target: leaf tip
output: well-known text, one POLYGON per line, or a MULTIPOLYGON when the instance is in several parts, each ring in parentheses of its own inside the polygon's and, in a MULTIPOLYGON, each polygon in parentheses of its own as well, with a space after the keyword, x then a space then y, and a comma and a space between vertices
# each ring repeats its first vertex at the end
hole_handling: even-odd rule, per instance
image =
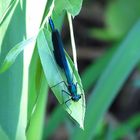
POLYGON ((82 124, 84 123, 80 124, 80 127, 83 131, 84 129, 84 124, 82 124))

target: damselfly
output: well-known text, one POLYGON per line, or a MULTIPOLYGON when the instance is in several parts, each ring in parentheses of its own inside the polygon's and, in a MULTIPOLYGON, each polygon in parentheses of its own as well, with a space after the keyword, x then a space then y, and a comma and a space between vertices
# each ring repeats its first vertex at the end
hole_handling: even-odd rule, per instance
POLYGON ((65 102, 69 102, 67 101, 71 100, 75 102, 78 102, 81 97, 81 96, 82 95, 77 93, 77 88, 78 82, 74 83, 73 76, 73 75, 70 70, 70 68, 67 61, 63 46, 63 43, 60 35, 58 30, 55 27, 53 22, 51 18, 49 18, 49 24, 51 28, 52 34, 52 41, 54 49, 54 56, 57 63, 60 67, 64 70, 67 81, 67 83, 64 81, 61 82, 57 84, 61 84, 60 83, 64 82, 67 87, 69 92, 68 92, 64 90, 61 91, 64 92, 70 96, 71 98, 65 102))

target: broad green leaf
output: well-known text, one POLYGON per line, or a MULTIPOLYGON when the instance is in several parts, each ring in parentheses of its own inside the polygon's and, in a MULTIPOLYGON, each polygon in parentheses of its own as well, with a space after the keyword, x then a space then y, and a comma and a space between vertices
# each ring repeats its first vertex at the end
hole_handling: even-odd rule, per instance
POLYGON ((0 4, 1 2, 0 7, 0 12, 1 10, 0 14, 0 18, 1 20, 7 8, 8 6, 9 8, 9 3, 11 3, 11 0, 6 0, 8 1, 2 0, 1 0, 0 4))
POLYGON ((61 14, 64 10, 68 11, 73 17, 79 14, 80 11, 82 6, 82 0, 55 0, 55 6, 54 10, 57 14, 61 14))
MULTIPOLYGON (((37 102, 39 99, 40 94, 42 94, 41 89, 42 87, 43 89, 43 85, 41 85, 42 82, 46 82, 44 74, 43 73, 42 75, 43 71, 39 57, 37 49, 37 45, 36 47, 33 54, 29 69, 29 83, 28 100, 28 115, 27 113, 28 120, 27 129, 28 139, 33 139, 35 137, 39 139, 39 136, 36 136, 37 135, 41 134, 40 135, 41 137, 42 133, 43 125, 39 125, 41 126, 37 128, 39 129, 34 128, 36 124, 38 127, 38 123, 42 121, 41 115, 44 116, 44 115, 43 111, 40 115, 40 118, 37 119, 39 122, 34 121, 34 114, 35 114, 37 107, 37 102), (34 130, 39 132, 39 134, 36 132, 36 135, 34 134, 34 130), (35 122, 33 123, 29 123, 31 122, 33 121, 35 122), (40 121, 39 119, 40 119, 41 119, 40 121), (29 127, 29 131, 28 129, 29 127)), ((43 94, 46 94, 47 90, 45 91, 44 91, 45 93, 43 94)), ((44 102, 43 100, 40 102, 44 102)), ((46 98, 45 96, 44 98, 46 98)))
MULTIPOLYGON (((14 5, 16 1, 17 0, 11 0, 9 4, 7 4, 4 2, 3 1, 4 5, 8 5, 5 10, 3 14, 4 15, 0 15, 0 25, 2 25, 2 24, 8 16, 8 15, 14 6, 14 5)), ((8 1, 7 0, 7 2, 8 2, 8 1)))
POLYGON ((48 92, 48 88, 46 79, 43 72, 41 74, 41 78, 39 83, 40 85, 38 96, 36 103, 34 107, 34 110, 31 115, 32 115, 30 119, 29 117, 29 121, 27 130, 26 134, 27 136, 27 140, 41 140, 42 138, 42 133, 44 124, 44 120, 45 112, 46 104, 48 92))
MULTIPOLYGON (((66 102, 69 98, 70 99, 69 95, 65 94, 62 93, 62 90, 64 90, 68 92, 68 90, 66 86, 63 81, 65 81, 65 77, 63 73, 56 63, 55 58, 54 60, 53 49, 50 34, 50 32, 46 31, 46 39, 45 36, 44 31, 41 30, 38 36, 37 40, 37 44, 40 57, 44 72, 47 80, 50 87, 54 87, 52 88, 51 88, 54 93, 60 104, 62 104, 64 108, 71 116, 73 118, 78 122, 81 128, 83 128, 84 119, 85 109, 85 102, 84 95, 82 97, 78 102, 74 102, 71 100, 65 104, 65 100, 66 102), (63 83, 59 84, 57 84, 61 82, 63 83), (56 85, 58 86, 55 86, 56 85)), ((77 87, 77 92, 80 94, 84 94, 83 92, 83 91, 80 79, 77 72, 71 62, 69 57, 67 56, 68 61, 71 68, 71 74, 73 69, 74 69, 74 72, 73 79, 75 83, 77 82, 81 85, 77 87)))
POLYGON ((28 119, 30 118, 31 114, 35 104, 36 104, 36 101, 39 95, 40 86, 41 85, 37 83, 42 80, 41 79, 42 68, 41 64, 37 50, 37 46, 36 46, 33 54, 31 62, 29 68, 29 80, 28 95, 28 113, 27 115, 28 119))
MULTIPOLYGON (((27 118, 29 119, 31 116, 34 106, 39 95, 40 84, 38 84, 38 81, 40 81, 42 70, 42 69, 39 57, 37 50, 36 44, 33 44, 31 48, 28 47, 26 53, 28 53, 30 57, 29 62, 30 60, 29 67, 29 75, 28 92, 28 109, 27 118)), ((29 0, 31 1, 27 1, 27 14, 26 18, 27 22, 27 37, 31 37, 37 34, 41 25, 42 20, 45 18, 45 15, 44 15, 46 8, 48 4, 48 1, 46 0, 41 1, 40 3, 40 0, 33 1, 35 0, 29 0), (40 10, 35 10, 38 9, 40 10), (34 16, 35 15, 37 16, 34 16)))
POLYGON ((0 139, 3 140, 9 140, 8 136, 6 134, 1 127, 0 125, 0 139))
MULTIPOLYGON (((0 74, 0 123, 2 128, 8 136, 10 140, 15 140, 17 127, 19 117, 20 107, 21 96, 23 75, 23 58, 22 54, 21 54, 18 59, 15 63, 9 70, 2 74, 0 74)), ((1 50, 0 59, 1 63, 11 48, 17 44, 18 42, 22 41, 25 35, 25 17, 24 13, 25 9, 24 4, 21 10, 20 3, 16 3, 7 17, 3 23, 0 28, 0 35, 1 33, 0 44, 1 50)), ((0 1, 0 5, 2 4, 3 6, 4 1, 0 1)), ((1 14, 1 10, 0 8, 0 12, 1 14)))
POLYGON ((29 45, 29 43, 33 43, 31 42, 35 41, 36 38, 34 37, 35 38, 31 38, 21 42, 16 45, 10 50, 6 56, 4 61, 0 68, 0 73, 4 72, 5 71, 14 63, 18 55, 23 51, 25 47, 29 45))
POLYGON ((0 3, 0 18, 1 22, 0 27, 0 35, 1 33, 0 42, 0 52, 1 54, 1 50, 3 46, 2 45, 2 44, 4 40, 3 40, 6 33, 6 31, 8 27, 9 24, 14 12, 16 7, 18 3, 18 1, 15 3, 11 9, 10 13, 7 15, 6 14, 6 18, 3 19, 3 16, 10 2, 11 4, 12 0, 10 1, 11 0, 4 1, 6 0, 1 0, 0 3))
MULTIPOLYGON (((22 14, 26 14, 26 32, 27 38, 29 38, 36 35, 38 33, 39 29, 41 23, 45 8, 47 1, 48 0, 44 0, 40 2, 40 0, 35 1, 33 0, 29 0, 31 1, 26 1, 26 12, 25 12, 22 14), (40 10, 35 10, 38 9, 40 10), (35 15, 37 16, 34 16, 35 15)), ((31 59, 33 51, 35 45, 34 44, 30 44, 30 46, 25 48, 24 51, 24 71, 23 88, 23 92, 24 96, 26 96, 28 92, 28 88, 32 88, 30 87, 28 87, 28 72, 29 66, 31 59)), ((26 112, 23 113, 25 114, 21 116, 22 112, 20 114, 20 118, 23 123, 24 120, 28 121, 27 119, 27 115, 31 122, 32 120, 32 116, 34 119, 33 115, 35 111, 36 113, 36 100, 38 99, 39 95, 35 98, 35 102, 33 99, 33 106, 30 106, 31 108, 30 114, 27 113, 27 106, 25 103, 26 112)), ((21 139, 20 136, 20 131, 23 131, 21 132, 22 134, 24 133, 25 135, 25 127, 21 126, 20 127, 21 123, 19 121, 19 124, 17 133, 17 140, 20 139, 21 139)), ((41 126, 39 126, 38 129, 38 133, 35 134, 39 137, 35 137, 38 138, 41 136, 41 132, 43 127, 41 126)), ((38 88, 38 95, 39 93, 40 85, 39 83, 37 87, 34 88, 38 88)), ((21 6, 23 6, 23 1, 21 1, 21 6)), ((31 135, 29 136, 33 136, 33 132, 29 134, 31 135)), ((42 114, 39 115, 42 116, 44 115, 42 111, 42 114)), ((27 122, 24 122, 24 124, 25 126, 27 122)), ((30 82, 29 80, 29 84, 31 84, 31 80, 30 82)), ((29 101, 31 100, 32 101, 31 97, 29 100, 29 101)), ((41 122, 42 122, 42 120, 38 120, 41 122)), ((32 81, 33 84, 35 82, 33 81, 32 81)), ((34 123, 31 124, 34 126, 34 123)), ((34 94, 34 92, 31 93, 34 94)), ((41 116, 40 119, 42 119, 41 116)), ((29 107, 30 103, 28 106, 29 107)), ((35 95, 36 97, 36 94, 35 95)))
POLYGON ((125 82, 129 75, 138 63, 140 60, 140 54, 139 56, 140 48, 140 38, 139 40, 140 32, 140 19, 135 26, 132 29, 117 50, 106 68, 100 78, 91 96, 88 101, 87 110, 85 120, 85 129, 86 130, 82 131, 79 129, 73 134, 71 139, 73 140, 82 139, 86 139, 86 140, 90 139, 94 136, 97 127, 113 100, 125 82))
MULTIPOLYGON (((41 81, 40 76, 40 75, 42 72, 42 68, 39 56, 38 54, 37 45, 36 45, 34 50, 32 58, 29 69, 29 84, 28 99, 28 112, 27 114, 28 120, 32 120, 32 115, 33 117, 32 113, 36 104, 36 100, 38 99, 39 93, 39 87, 40 89, 38 82, 41 81)), ((43 21, 47 14, 48 14, 50 5, 51 5, 51 1, 48 1, 45 9, 44 15, 42 21, 43 21)), ((60 20, 60 19, 64 17, 65 16, 60 15, 62 16, 59 16, 59 22, 58 24, 57 22, 57 27, 60 28, 60 21, 61 21, 61 25, 62 24, 62 20, 60 20)), ((47 131, 45 128, 45 133, 48 132, 48 128, 47 131)), ((54 15, 52 16, 56 18, 56 15, 54 15)))
POLYGON ((120 139, 124 136, 139 128, 140 128, 140 114, 137 114, 135 115, 126 121, 121 124, 116 128, 113 130, 112 134, 112 138, 113 140, 120 139))

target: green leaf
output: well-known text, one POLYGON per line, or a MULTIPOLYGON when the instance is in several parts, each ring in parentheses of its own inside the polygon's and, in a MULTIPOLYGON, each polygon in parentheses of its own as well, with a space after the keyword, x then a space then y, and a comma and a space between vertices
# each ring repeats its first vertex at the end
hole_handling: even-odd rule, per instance
POLYGON ((8 136, 6 134, 1 127, 0 125, 0 139, 3 140, 9 140, 8 136))
POLYGON ((85 120, 85 130, 83 131, 79 130, 79 129, 73 134, 71 139, 75 140, 80 139, 90 139, 94 136, 97 127, 104 115, 107 110, 119 91, 125 82, 129 75, 138 63, 140 60, 140 54, 139 56, 140 48, 140 38, 139 40, 140 32, 140 21, 138 21, 136 25, 134 27, 129 33, 117 50, 115 54, 101 76, 91 96, 88 101, 87 110, 85 120))
POLYGON ((115 127, 115 131, 114 129, 112 133, 112 138, 113 140, 120 139, 124 136, 137 129, 138 128, 140 128, 140 114, 137 114, 135 115, 126 121, 121 124, 116 128, 115 127))
MULTIPOLYGON (((81 128, 83 128, 84 119, 85 109, 85 102, 84 95, 82 97, 78 102, 73 102, 71 99, 66 106, 65 101, 66 101, 70 98, 69 95, 65 94, 62 93, 62 90, 64 90, 68 92, 68 90, 66 86, 62 81, 65 81, 65 77, 64 74, 61 69, 57 66, 52 50, 53 49, 51 39, 50 32, 46 31, 46 39, 45 36, 44 31, 41 30, 38 36, 37 41, 38 49, 41 61, 46 78, 50 87, 53 87, 52 90, 54 93, 60 104, 62 104, 64 108, 71 116, 73 118, 78 122, 81 128), (62 82, 63 83, 59 84, 58 83, 62 82), (53 86, 57 84, 58 84, 57 86, 53 86)), ((77 88, 78 93, 84 94, 82 89, 80 88, 82 87, 80 79, 78 74, 76 70, 74 68, 74 73, 73 77, 75 84, 77 81, 80 85, 81 86, 77 88)), ((68 56, 67 57, 68 61, 71 68, 71 73, 74 67, 68 56)))
POLYGON ((32 112, 31 117, 29 120, 29 124, 26 135, 27 135, 27 140, 41 140, 42 138, 42 133, 44 124, 44 120, 45 112, 46 104, 48 92, 47 93, 48 89, 47 82, 45 76, 43 72, 42 72, 41 76, 40 85, 38 96, 36 103, 32 112))
POLYGON ((8 15, 7 14, 5 19, 4 17, 6 16, 3 16, 10 2, 11 4, 11 1, 10 0, 4 1, 6 0, 1 0, 0 3, 0 18, 1 22, 0 27, 0 31, 1 35, 0 40, 0 52, 1 54, 1 50, 3 46, 2 45, 6 31, 11 20, 11 18, 12 18, 16 7, 18 3, 18 2, 15 3, 11 9, 10 13, 8 15))
MULTIPOLYGON (((10 12, 14 6, 14 5, 16 1, 17 0, 11 0, 9 4, 8 5, 8 6, 4 12, 1 18, 1 15, 0 18, 0 27, 2 24, 8 16, 10 12)), ((6 5, 7 5, 7 4, 6 3, 6 5)))
POLYGON ((40 88, 40 84, 37 84, 41 82, 41 75, 43 70, 42 69, 41 63, 39 57, 37 49, 37 46, 36 46, 34 51, 33 54, 30 64, 29 69, 29 82, 28 86, 29 84, 28 93, 28 109, 27 118, 29 119, 32 113, 32 111, 34 107, 34 106, 36 103, 36 101, 39 95, 40 88))
MULTIPOLYGON (((20 105, 22 88, 23 72, 23 57, 21 53, 18 59, 15 63, 9 70, 2 74, 0 74, 0 123, 2 128, 8 136, 10 140, 15 140, 18 122, 20 111, 20 105)), ((7 17, 3 23, 0 27, 0 36, 1 34, 0 41, 0 46, 1 50, 0 59, 1 63, 11 48, 17 44, 18 42, 22 41, 25 35, 25 16, 23 13, 25 10, 24 3, 23 1, 23 6, 21 9, 20 4, 21 3, 16 3, 7 17)), ((0 1, 0 5, 4 5, 4 1, 0 1)), ((1 7, 0 9, 0 14, 1 12, 1 7)))
POLYGON ((8 1, 1 0, 0 4, 1 2, 0 7, 0 12, 1 10, 0 14, 0 18, 1 20, 7 8, 8 6, 9 8, 9 3, 11 3, 11 0, 6 0, 8 1))
POLYGON ((55 0, 55 9, 54 9, 57 14, 61 14, 63 11, 64 10, 69 11, 67 12, 71 13, 72 16, 74 16, 78 15, 81 9, 82 5, 82 0, 55 0))
POLYGON ((35 38, 31 38, 21 42, 16 45, 10 50, 5 58, 5 59, 1 67, 0 68, 0 73, 1 73, 7 70, 15 61, 18 55, 23 51, 25 47, 29 45, 29 43, 33 43, 31 42, 35 41, 36 38, 34 37, 35 38))

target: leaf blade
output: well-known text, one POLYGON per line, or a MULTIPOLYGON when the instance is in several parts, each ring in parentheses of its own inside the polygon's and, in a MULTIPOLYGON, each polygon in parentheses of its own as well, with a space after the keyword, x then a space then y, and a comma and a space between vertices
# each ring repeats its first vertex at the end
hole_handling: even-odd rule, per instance
POLYGON ((56 8, 55 6, 55 11, 57 14, 61 14, 63 10, 65 10, 69 12, 73 17, 79 14, 80 10, 81 10, 82 4, 83 1, 81 0, 73 0, 75 1, 71 0, 63 0, 59 1, 61 0, 56 0, 55 3, 56 8))
POLYGON ((3 63, 0 68, 0 73, 2 73, 8 69, 15 61, 17 57, 24 49, 27 45, 30 45, 28 44, 32 42, 36 40, 35 39, 34 37, 29 39, 28 39, 19 43, 16 45, 9 51, 4 60, 3 63))
POLYGON ((32 139, 40 140, 42 138, 42 134, 44 121, 44 117, 46 105, 48 94, 48 87, 46 79, 44 75, 44 73, 42 73, 41 76, 41 83, 39 91, 38 96, 36 103, 34 107, 34 109, 30 117, 29 121, 29 125, 26 133, 27 137, 27 140, 34 140, 32 139))
MULTIPOLYGON (((56 97, 61 104, 63 104, 64 109, 80 124, 80 127, 83 127, 83 124, 84 120, 83 120, 85 112, 85 108, 82 107, 82 104, 85 104, 85 101, 81 100, 80 100, 76 103, 70 100, 69 103, 69 105, 66 105, 65 102, 67 100, 70 98, 69 95, 63 95, 62 90, 64 90, 68 92, 68 90, 66 86, 62 81, 65 81, 64 74, 58 67, 56 63, 53 55, 52 50, 53 49, 51 44, 52 44, 50 40, 51 40, 49 35, 50 33, 48 32, 47 38, 50 44, 48 45, 47 41, 45 37, 45 35, 43 31, 41 31, 37 39, 38 49, 41 61, 44 71, 46 78, 50 87, 52 87, 52 89, 56 97), (78 115, 77 110, 79 110, 79 114, 81 115, 78 115), (52 86, 56 85, 57 83, 58 85, 55 87, 52 86), (62 84, 58 84, 60 81, 62 84), (55 77, 54 75, 55 73, 55 77)), ((77 71, 75 71, 74 75, 76 75, 75 80, 78 79, 80 79, 78 75, 77 71)), ((70 65, 72 64, 69 57, 67 57, 68 61, 69 61, 70 65)), ((81 89, 77 88, 78 91, 81 89)), ((79 94, 81 92, 80 90, 79 94)))

